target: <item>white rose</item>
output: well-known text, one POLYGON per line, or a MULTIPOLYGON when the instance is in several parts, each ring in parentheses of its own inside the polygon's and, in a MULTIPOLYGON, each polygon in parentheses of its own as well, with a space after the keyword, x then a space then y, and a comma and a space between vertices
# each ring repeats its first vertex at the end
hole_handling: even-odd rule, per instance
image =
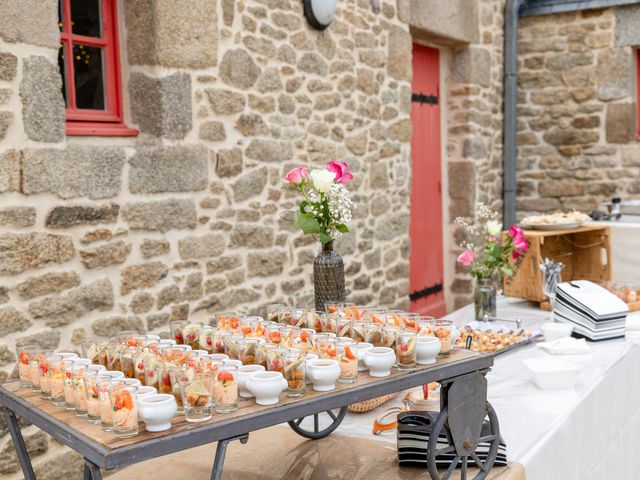
POLYGON ((486 229, 488 234, 494 237, 497 237, 500 233, 502 228, 502 224, 496 220, 489 220, 486 224, 486 229))
POLYGON ((325 193, 329 192, 335 178, 335 173, 329 171, 325 169, 315 169, 310 172, 309 177, 314 187, 318 192, 325 193))

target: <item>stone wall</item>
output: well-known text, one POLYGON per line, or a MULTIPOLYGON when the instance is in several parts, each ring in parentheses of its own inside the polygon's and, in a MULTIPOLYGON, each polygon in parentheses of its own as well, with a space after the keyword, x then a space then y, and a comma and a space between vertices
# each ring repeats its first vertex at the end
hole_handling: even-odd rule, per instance
MULTIPOLYGON (((15 375, 15 345, 34 343, 50 348, 79 349, 79 340, 90 334, 110 335, 122 329, 162 333, 172 319, 206 320, 211 312, 234 309, 260 314, 267 302, 312 305, 311 263, 319 247, 279 215, 296 207, 297 196, 283 187, 282 174, 297 164, 320 166, 333 159, 347 160, 356 177, 350 185, 357 208, 351 233, 336 245, 345 258, 349 296, 354 302, 407 308, 409 246, 411 39, 407 26, 398 19, 394 0, 382 0, 379 13, 373 11, 369 0, 341 0, 334 24, 322 34, 307 27, 299 0, 119 0, 123 92, 127 124, 140 130, 138 138, 66 137, 60 75, 56 64, 58 51, 57 0, 10 0, 0 17, 0 381, 15 375)), ((31 426, 24 430, 40 478, 79 478, 78 459, 31 426)), ((0 425, 0 478, 22 478, 4 424, 0 425)))
POLYGON ((520 32, 519 75, 519 107, 518 214, 520 218, 528 213, 576 209, 587 212, 613 197, 640 198, 640 146, 636 140, 637 124, 635 47, 640 45, 640 35, 637 21, 640 16, 639 6, 524 18, 520 32))

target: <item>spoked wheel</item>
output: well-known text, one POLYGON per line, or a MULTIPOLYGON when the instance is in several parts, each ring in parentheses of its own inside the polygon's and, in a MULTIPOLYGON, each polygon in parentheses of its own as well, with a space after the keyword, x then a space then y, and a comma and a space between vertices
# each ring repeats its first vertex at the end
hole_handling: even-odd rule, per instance
POLYGON ((306 438, 313 439, 318 439, 326 437, 334 431, 342 422, 347 412, 347 406, 341 408, 319 413, 288 422, 289 426, 298 434, 306 438))
POLYGON ((487 401, 486 406, 487 412, 485 418, 489 425, 489 429, 483 432, 477 441, 467 441, 464 446, 469 452, 468 456, 458 454, 448 427, 448 410, 445 406, 433 425, 428 444, 428 455, 427 460, 428 470, 432 480, 445 480, 449 479, 458 466, 461 471, 460 476, 461 480, 467 479, 467 468, 476 467, 480 470, 473 480, 485 480, 495 461, 498 453, 500 436, 498 418, 492 406, 487 401), (442 455, 452 457, 451 463, 441 476, 435 458, 442 455), (489 444, 489 448, 484 461, 475 452, 479 443, 489 444), (443 432, 446 436, 447 446, 438 443, 438 438, 443 432))

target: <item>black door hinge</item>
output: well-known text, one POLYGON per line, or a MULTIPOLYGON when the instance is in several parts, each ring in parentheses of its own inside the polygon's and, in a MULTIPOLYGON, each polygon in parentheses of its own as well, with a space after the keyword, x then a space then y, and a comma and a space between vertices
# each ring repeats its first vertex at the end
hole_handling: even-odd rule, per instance
POLYGON ((413 292, 409 294, 409 299, 413 302, 425 297, 436 294, 443 291, 443 283, 438 283, 434 285, 420 290, 418 290, 413 292))
POLYGON ((439 101, 439 100, 438 96, 432 95, 428 95, 421 93, 412 93, 412 102, 420 103, 424 103, 433 105, 437 105, 439 101))

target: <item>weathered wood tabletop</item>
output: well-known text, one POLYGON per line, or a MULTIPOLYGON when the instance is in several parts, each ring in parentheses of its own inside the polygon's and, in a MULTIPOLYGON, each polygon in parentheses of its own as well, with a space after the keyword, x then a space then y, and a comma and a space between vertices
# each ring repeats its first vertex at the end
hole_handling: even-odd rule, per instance
POLYGON ((113 469, 182 450, 248 433, 260 429, 340 407, 390 393, 396 392, 431 382, 449 379, 472 372, 488 369, 493 363, 493 357, 462 349, 454 349, 450 355, 440 357, 434 365, 420 366, 414 371, 404 372, 393 369, 390 377, 375 378, 361 372, 357 382, 349 385, 337 384, 335 390, 328 392, 315 392, 309 386, 306 396, 291 399, 283 393, 277 406, 258 406, 253 399, 241 399, 237 412, 225 414, 214 414, 210 420, 200 423, 189 423, 181 415, 174 418, 171 430, 158 433, 146 432, 142 426, 140 436, 118 440, 112 433, 103 431, 101 426, 88 423, 86 418, 78 418, 73 413, 54 406, 29 389, 21 388, 18 382, 3 384, 0 388, 0 404, 34 424, 63 443, 75 450, 100 468, 113 469))

